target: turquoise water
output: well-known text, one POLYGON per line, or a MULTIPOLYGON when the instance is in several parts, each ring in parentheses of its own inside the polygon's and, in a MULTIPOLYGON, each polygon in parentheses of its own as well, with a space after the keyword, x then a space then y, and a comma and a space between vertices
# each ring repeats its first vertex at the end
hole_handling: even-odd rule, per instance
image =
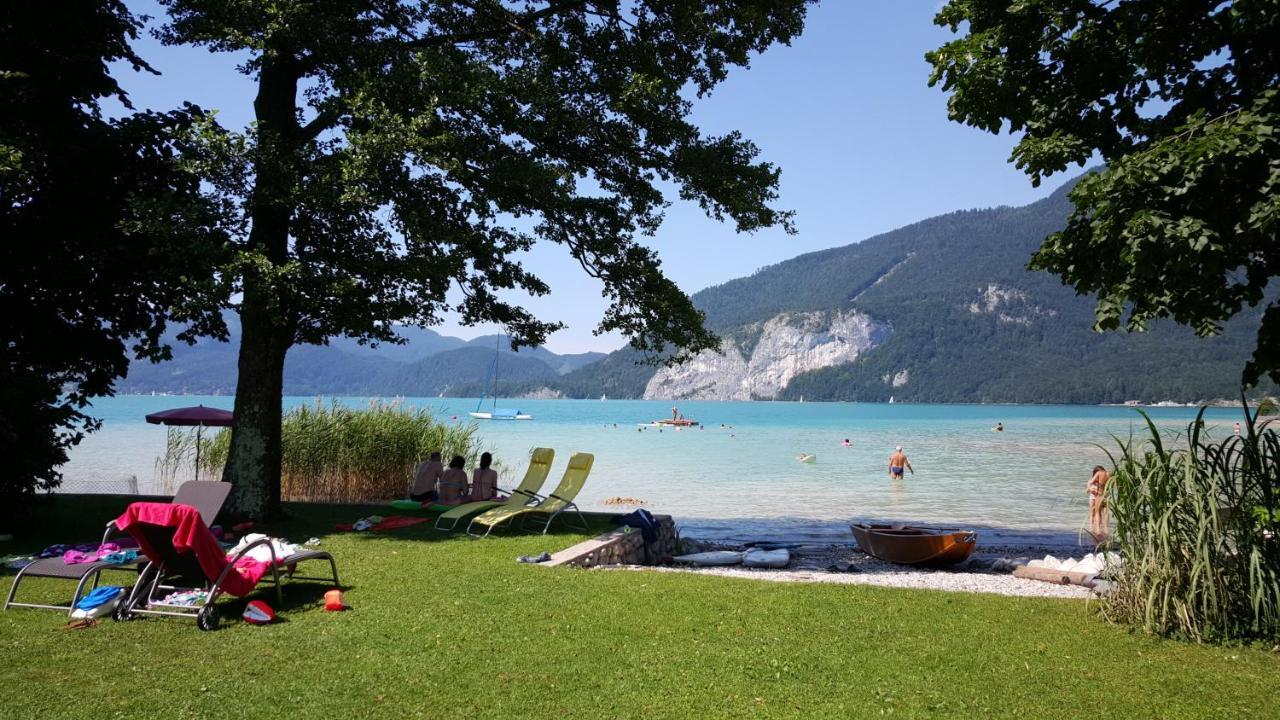
MULTIPOLYGON (((546 446, 556 450, 553 480, 558 478, 572 452, 594 452, 596 465, 579 501, 584 509, 609 510, 601 501, 614 496, 640 497, 651 511, 673 514, 689 536, 736 538, 758 536, 847 541, 849 520, 866 519, 982 527, 999 534, 1073 537, 1088 522, 1085 484, 1093 466, 1108 460, 1100 446, 1115 447, 1111 436, 1143 432, 1142 419, 1134 409, 1117 407, 746 402, 679 402, 683 415, 701 421, 705 429, 639 431, 638 423, 671 416, 671 401, 525 400, 499 403, 534 414, 533 421, 478 421, 482 442, 500 461, 503 485, 518 480, 531 447, 546 446), (901 444, 916 472, 899 481, 887 478, 887 456, 901 444), (800 452, 817 455, 813 465, 796 462, 800 452), (998 421, 1005 425, 1002 434, 991 430, 998 421)), ((95 409, 105 427, 76 448, 66 469, 64 490, 122 491, 125 477, 136 476, 141 491, 157 490, 154 463, 163 450, 165 430, 142 421, 147 412, 199 403, 230 409, 232 398, 129 396, 99 400, 95 409)), ((404 404, 433 410, 448 421, 467 422, 477 400, 410 398, 404 404)), ((1152 408, 1147 410, 1164 429, 1181 432, 1196 412, 1190 408, 1152 408)), ((1211 434, 1223 436, 1240 416, 1236 409, 1211 409, 1207 416, 1211 434)), ((315 400, 285 397, 286 408, 315 400)), ((343 403, 360 407, 368 399, 342 398, 343 403)))

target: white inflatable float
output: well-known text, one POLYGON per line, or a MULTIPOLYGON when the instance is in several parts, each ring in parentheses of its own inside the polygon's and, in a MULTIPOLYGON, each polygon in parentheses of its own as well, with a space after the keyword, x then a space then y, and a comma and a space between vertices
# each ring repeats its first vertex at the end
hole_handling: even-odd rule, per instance
POLYGON ((674 562, 700 566, 723 566, 740 564, 743 560, 743 553, 734 551, 709 551, 673 557, 674 562))
POLYGON ((786 568, 790 561, 790 551, 784 548, 768 550, 754 548, 743 553, 742 564, 747 567, 760 568, 786 568))

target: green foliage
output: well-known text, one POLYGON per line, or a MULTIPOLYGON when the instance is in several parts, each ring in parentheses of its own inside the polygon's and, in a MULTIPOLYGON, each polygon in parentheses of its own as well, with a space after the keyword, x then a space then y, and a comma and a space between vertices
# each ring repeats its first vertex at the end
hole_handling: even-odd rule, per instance
POLYGON ((1143 442, 1121 442, 1107 496, 1117 526, 1112 546, 1125 558, 1115 591, 1104 599, 1103 608, 1110 618, 1142 627, 1149 632, 1175 634, 1198 640, 1255 639, 1273 643, 1280 639, 1280 509, 1280 432, 1259 427, 1246 408, 1246 433, 1217 442, 1205 436, 1200 416, 1189 426, 1185 447, 1170 447, 1145 413, 1150 436, 1143 442))
POLYGON ((85 410, 92 397, 112 394, 114 383, 126 373, 132 349, 142 358, 164 358, 169 350, 161 338, 169 315, 190 322, 190 334, 220 334, 220 318, 201 311, 201 301, 221 294, 209 268, 221 245, 216 208, 200 199, 199 181, 180 164, 184 131, 200 114, 196 107, 168 113, 137 113, 110 122, 102 117, 99 104, 106 98, 131 107, 108 69, 110 63, 150 71, 128 45, 137 33, 138 20, 117 0, 46 5, 9 3, 0 17, 0 335, 0 447, 7 469, 0 481, 0 516, 17 510, 20 499, 34 491, 56 487, 69 449, 98 424, 85 410))
POLYGON ((949 117, 996 134, 1006 128, 1021 135, 1010 158, 1038 184, 1043 176, 1102 157, 1108 167, 1080 182, 1071 195, 1075 208, 1065 229, 1050 236, 1032 261, 1033 267, 1052 271, 1082 294, 1097 294, 1096 329, 1143 329, 1155 318, 1171 318, 1205 336, 1219 333, 1226 321, 1246 308, 1266 307, 1253 355, 1244 368, 1242 381, 1250 386, 1266 375, 1280 381, 1280 304, 1265 291, 1277 271, 1273 256, 1280 213, 1280 93, 1280 55, 1273 40, 1280 34, 1280 1, 1256 0, 1228 3, 1151 0, 1099 3, 1076 0, 952 0, 938 13, 935 23, 966 34, 926 55, 934 70, 929 80, 949 92, 949 117))
MULTIPOLYGON (((1259 717, 1280 704, 1280 657, 1264 648, 1219 648, 1147 637, 1098 621, 1087 602, 820 583, 782 583, 673 572, 589 571, 525 566, 512 558, 565 548, 583 538, 566 532, 474 540, 438 533, 426 525, 380 534, 335 533, 332 526, 383 510, 374 506, 288 505, 292 521, 264 528, 270 534, 297 540, 316 536, 336 558, 352 611, 328 614, 319 607, 324 584, 286 584, 282 608, 268 591, 256 595, 276 608, 284 622, 258 628, 238 619, 244 600, 226 600, 223 627, 207 636, 189 622, 157 617, 61 633, 65 618, 47 611, 0 612, 0 640, 7 658, 0 666, 0 703, 13 718, 81 720, 89 696, 124 717, 233 717, 239 714, 283 718, 652 718, 659 720, 694 718, 1041 718, 1075 714, 1101 719, 1259 717), (121 687, 121 671, 144 667, 148 680, 121 687), (447 668, 448 682, 421 679, 433 668, 447 668)), ((0 553, 36 550, 54 542, 92 538, 127 500, 54 496, 31 518, 38 533, 0 546, 0 553)), ((31 579, 23 582, 23 595, 63 599, 71 592, 66 581, 31 579)), ((118 582, 127 576, 106 574, 103 582, 118 582)))
MULTIPOLYGON (((283 450, 282 473, 282 494, 285 499, 321 502, 363 502, 405 497, 417 465, 438 450, 446 459, 460 454, 474 464, 481 452, 475 424, 459 425, 438 420, 428 411, 404 407, 400 402, 371 401, 368 409, 350 409, 335 403, 325 406, 318 399, 314 405, 302 405, 284 415, 282 425, 283 450)), ((205 438, 200 457, 202 475, 216 476, 225 464, 230 447, 230 432, 224 430, 205 438)), ((180 447, 183 460, 194 461, 191 451, 180 447)), ((166 455, 165 465, 177 465, 166 455)))
POLYGON ((1266 416, 1280 414, 1280 410, 1277 406, 1276 400, 1271 397, 1266 397, 1261 400, 1257 407, 1257 415, 1262 416, 1266 416))
POLYGON ((790 214, 775 208, 779 169, 758 159, 758 148, 735 132, 709 137, 690 122, 690 90, 703 97, 751 56, 801 33, 807 0, 679 1, 622 4, 608 0, 549 0, 512 4, 489 0, 324 3, 256 0, 229 6, 221 0, 163 0, 171 20, 161 33, 165 41, 245 54, 242 70, 257 83, 254 127, 238 133, 208 123, 202 129, 201 172, 228 206, 240 210, 235 259, 221 269, 241 293, 242 338, 234 437, 225 477, 237 485, 232 504, 255 516, 275 511, 279 447, 278 402, 286 352, 294 344, 321 343, 333 336, 396 342, 395 324, 431 325, 453 311, 467 324, 494 322, 505 326, 517 345, 539 345, 560 323, 539 319, 509 298, 551 291, 519 261, 538 242, 562 245, 587 274, 599 280, 610 304, 597 329, 622 332, 641 351, 676 356, 716 345, 688 297, 662 273, 656 254, 637 239, 659 227, 671 188, 718 220, 732 220, 739 232, 790 223, 790 214))

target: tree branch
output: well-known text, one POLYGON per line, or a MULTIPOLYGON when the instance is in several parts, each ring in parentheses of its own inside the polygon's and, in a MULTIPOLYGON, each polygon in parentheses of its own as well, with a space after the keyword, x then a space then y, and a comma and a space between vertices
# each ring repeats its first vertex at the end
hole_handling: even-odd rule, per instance
MULTIPOLYGON (((518 15, 507 12, 506 17, 499 19, 503 26, 461 33, 423 37, 407 42, 408 47, 415 48, 435 47, 489 39, 499 39, 517 31, 531 38, 537 38, 528 27, 543 19, 584 7, 590 4, 590 0, 560 0, 551 2, 546 8, 518 15)), ((480 11, 472 5, 473 10, 480 11)))
POLYGON ((304 126, 300 128, 299 135, 300 141, 304 143, 312 141, 322 133, 335 125, 340 115, 339 111, 331 107, 324 110, 304 126))

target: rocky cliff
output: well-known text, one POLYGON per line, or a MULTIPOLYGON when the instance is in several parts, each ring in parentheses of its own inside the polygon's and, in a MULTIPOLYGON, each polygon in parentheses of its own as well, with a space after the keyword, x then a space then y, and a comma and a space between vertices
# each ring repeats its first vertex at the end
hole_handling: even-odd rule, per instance
POLYGON ((780 314, 760 325, 758 338, 752 346, 742 340, 725 339, 719 352, 705 351, 681 366, 659 370, 645 387, 644 399, 686 399, 745 400, 774 398, 799 374, 852 362, 863 352, 881 343, 890 334, 887 327, 858 312, 797 312, 780 314))

